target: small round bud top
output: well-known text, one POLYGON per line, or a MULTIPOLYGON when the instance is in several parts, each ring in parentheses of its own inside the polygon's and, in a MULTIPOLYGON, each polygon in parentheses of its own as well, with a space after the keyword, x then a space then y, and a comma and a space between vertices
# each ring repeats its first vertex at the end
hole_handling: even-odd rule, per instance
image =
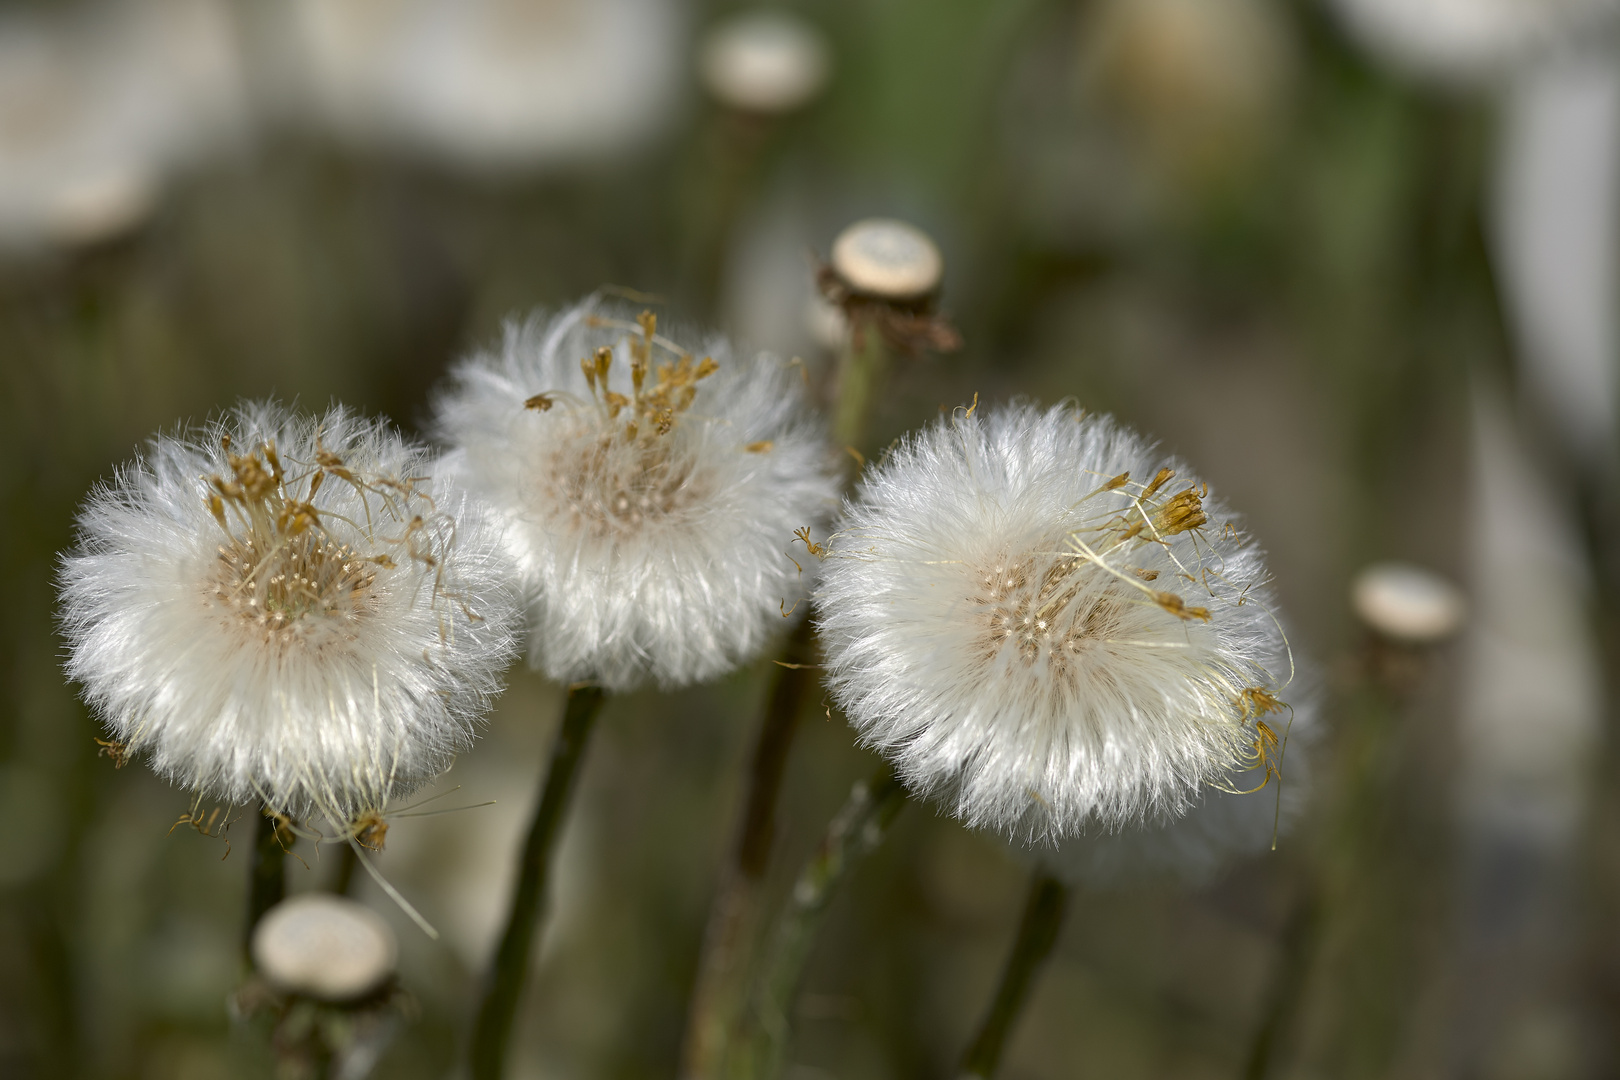
POLYGON ((616 693, 653 679, 667 688, 715 678, 756 657, 779 632, 813 580, 816 559, 787 552, 797 530, 819 530, 837 506, 836 458, 806 406, 803 370, 769 355, 739 356, 718 336, 691 350, 651 312, 595 298, 553 317, 509 325, 502 348, 461 363, 437 406, 439 431, 450 445, 458 477, 497 509, 530 602, 531 663, 559 682, 593 681, 616 693))
POLYGON ((1436 644, 1454 635, 1462 625, 1467 605, 1459 589, 1439 575, 1419 567, 1398 562, 1383 562, 1364 568, 1352 583, 1352 602, 1355 612, 1370 629, 1389 638, 1413 644, 1436 644))
POLYGON ((817 96, 825 84, 829 68, 828 49, 820 31, 788 12, 758 11, 730 17, 708 32, 702 44, 699 59, 699 74, 706 89, 722 104, 742 111, 766 114, 787 113, 804 105, 817 96))
POLYGON ((159 182, 152 171, 133 164, 125 164, 96 174, 82 176, 61 183, 47 212, 47 227, 53 239, 70 246, 90 245, 117 238, 132 231, 148 217, 157 200, 159 182))
POLYGON ((1290 716, 1291 655, 1271 606, 1262 554, 1200 479, 1109 418, 1019 405, 988 411, 960 409, 908 438, 866 471, 857 496, 824 546, 826 561, 815 599, 832 696, 865 742, 889 758, 908 787, 938 798, 969 826, 993 829, 1024 843, 1045 843, 1182 815, 1208 788, 1242 790, 1231 778, 1250 769, 1272 778, 1281 767, 1290 716))
POLYGON ((280 991, 336 1002, 354 1000, 377 990, 394 974, 398 948, 393 932, 383 919, 361 903, 327 893, 309 893, 284 900, 265 914, 253 931, 251 949, 254 962, 261 975, 280 991))
POLYGON ((831 256, 832 269, 851 292, 879 299, 901 301, 918 299, 936 290, 942 280, 944 264, 940 251, 928 235, 911 225, 894 219, 872 218, 859 221, 843 229, 833 244, 831 256))

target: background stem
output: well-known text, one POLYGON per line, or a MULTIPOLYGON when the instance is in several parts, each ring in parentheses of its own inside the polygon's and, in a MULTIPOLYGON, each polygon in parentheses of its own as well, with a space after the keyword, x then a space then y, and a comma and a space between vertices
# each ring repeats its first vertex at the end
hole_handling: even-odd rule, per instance
POLYGON ((507 922, 476 1022, 471 1049, 471 1074, 474 1080, 500 1080, 514 1016, 526 981, 528 962, 544 908, 552 858, 565 812, 592 728, 603 701, 603 690, 594 686, 570 687, 564 715, 536 810, 520 857, 518 878, 507 922))
POLYGON ((267 812, 261 812, 256 825, 253 845, 251 849, 248 910, 244 935, 244 950, 249 952, 254 929, 266 912, 285 897, 285 861, 286 847, 293 841, 289 832, 285 836, 279 819, 267 812))
POLYGON ((886 763, 873 780, 858 782, 830 825, 817 851, 799 873, 769 948, 761 960, 751 1013, 744 1018, 745 1039, 740 1041, 735 1069, 728 1066, 729 1076, 772 1078, 780 1072, 790 1033, 789 1014, 807 961, 831 901, 848 872, 857 861, 881 845, 905 800, 905 790, 886 763))
POLYGON ((809 666, 815 656, 813 628, 805 618, 794 629, 783 652, 784 665, 777 668, 749 775, 744 814, 735 844, 711 909, 690 1010, 682 1075, 692 1080, 706 1080, 719 1075, 739 1009, 744 999, 753 955, 763 887, 773 839, 776 807, 787 761, 804 700, 817 679, 809 666))
POLYGON ((1056 944, 1065 916, 1068 890, 1066 885, 1043 870, 1037 870, 1032 881, 1020 926, 990 1009, 962 1060, 961 1077, 987 1080, 995 1075, 1006 1042, 1027 999, 1034 979, 1056 944))

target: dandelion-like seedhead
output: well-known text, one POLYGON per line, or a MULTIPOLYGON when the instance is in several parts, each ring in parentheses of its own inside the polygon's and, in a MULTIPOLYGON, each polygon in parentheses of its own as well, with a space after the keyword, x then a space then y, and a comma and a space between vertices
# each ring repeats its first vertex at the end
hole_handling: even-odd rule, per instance
POLYGON ((1277 764, 1288 715, 1279 698, 1293 667, 1285 638, 1270 610, 1261 553, 1196 477, 1108 418, 1016 404, 990 413, 960 410, 901 443, 867 475, 831 539, 816 602, 834 698, 865 741, 891 759, 907 785, 938 798, 970 826, 993 828, 1018 841, 1039 843, 1181 815, 1206 786, 1225 787, 1234 771, 1277 764))
POLYGON ((658 332, 654 315, 592 299, 560 314, 508 325, 500 351, 475 356, 457 369, 452 387, 439 401, 439 425, 466 483, 495 506, 508 525, 508 539, 531 599, 531 663, 559 682, 594 681, 615 692, 651 679, 671 687, 715 677, 758 654, 781 626, 806 581, 786 550, 796 530, 825 522, 836 504, 837 485, 826 437, 806 412, 802 373, 772 357, 736 358, 723 337, 691 352, 658 332))
POLYGON ((516 649, 518 606, 498 526, 464 494, 432 477, 431 455, 387 426, 335 407, 319 418, 299 416, 276 404, 250 404, 203 428, 153 439, 146 452, 91 494, 79 517, 80 544, 61 564, 62 622, 70 647, 67 668, 124 753, 148 753, 155 771, 205 797, 265 806, 301 818, 315 812, 342 827, 444 769, 470 739, 516 649))

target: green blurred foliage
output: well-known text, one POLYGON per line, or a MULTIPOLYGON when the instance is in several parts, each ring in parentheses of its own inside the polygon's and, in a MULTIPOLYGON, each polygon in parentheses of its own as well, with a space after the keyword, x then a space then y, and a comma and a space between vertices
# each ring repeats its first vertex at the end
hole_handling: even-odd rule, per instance
MULTIPOLYGON (((497 334, 501 319, 615 283, 673 296, 701 322, 722 317, 720 270, 755 209, 791 193, 822 250, 851 217, 890 212, 925 225, 948 255, 946 302, 967 348, 902 369, 878 411, 879 445, 969 397, 1070 397, 1144 428, 1199 465, 1267 542, 1296 643, 1331 691, 1359 685, 1344 582, 1368 557, 1396 555, 1458 568, 1463 369, 1504 363, 1478 213, 1487 119, 1480 106, 1421 94, 1374 71, 1304 2, 1223 3, 1248 21, 1161 57, 1153 23, 1105 0, 819 0, 796 5, 832 37, 838 64, 829 94, 809 112, 760 132, 699 104, 631 158, 524 178, 473 179, 424 158, 346 151, 312 134, 275 128, 238 157, 194 170, 167 191, 153 220, 123 240, 0 266, 0 955, 0 1075, 189 1078, 269 1076, 264 1030, 229 1023, 224 1002, 238 980, 247 823, 223 841, 168 827, 189 801, 136 766, 115 772, 61 669, 52 580, 79 501, 151 432, 266 394, 317 406, 335 398, 417 429, 450 359, 497 334)), ((1063 941, 1012 1047, 1007 1077, 1216 1077, 1242 1074, 1266 1010, 1291 914, 1316 879, 1332 882, 1321 962, 1299 995, 1275 1076, 1432 1075, 1447 1036, 1435 1016, 1449 859, 1443 811, 1450 669, 1440 663, 1411 697, 1334 712, 1341 729, 1370 708, 1402 734, 1372 765, 1327 768, 1318 811, 1297 836, 1195 895, 1157 888, 1076 897, 1063 941), (1347 818, 1334 807, 1366 804, 1383 813, 1347 818)), ((709 688, 610 703, 564 852, 564 891, 525 1011, 516 1064, 529 1076, 656 1077, 673 1072, 703 920, 765 685, 764 663, 709 688)), ((947 1076, 992 987, 1021 905, 1026 869, 996 844, 915 806, 841 899, 809 976, 799 1021, 796 1077, 947 1076)), ((423 938, 390 910, 405 945, 404 982, 418 1010, 377 1074, 408 1079, 449 1073, 472 1008, 477 959, 423 938)), ((454 920, 455 874, 498 898, 502 870, 468 866, 468 851, 498 861, 492 819, 477 811, 397 824, 381 866, 436 919, 454 920)), ((517 670, 480 746, 451 775, 472 802, 495 790, 519 813, 559 712, 560 690, 517 670)), ((843 724, 813 701, 790 769, 774 883, 780 890, 849 785, 871 767, 843 724)), ((336 861, 301 844, 292 887, 321 887, 336 861)))

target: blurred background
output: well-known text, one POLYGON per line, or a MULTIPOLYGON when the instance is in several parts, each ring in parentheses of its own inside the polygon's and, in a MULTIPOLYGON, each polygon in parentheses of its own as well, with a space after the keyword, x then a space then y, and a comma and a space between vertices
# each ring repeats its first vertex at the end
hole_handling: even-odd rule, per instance
MULTIPOLYGON (((272 1076, 264 1026, 230 1020, 225 1002, 240 980, 248 833, 212 839, 171 825, 190 801, 137 765, 116 771, 61 669, 52 577, 81 498, 153 432, 267 394, 318 407, 335 398, 419 431, 449 361, 498 335, 502 320, 612 284, 661 295, 671 317, 724 328, 749 344, 825 366, 840 330, 814 291, 815 260, 852 219, 896 215, 927 229, 947 258, 943 303, 966 345, 899 366, 874 418, 877 447, 957 404, 1025 395, 1114 413, 1193 462, 1266 544, 1293 641, 1321 690, 1325 723, 1310 812, 1278 848, 1193 891, 1167 883, 1081 893, 1005 1060, 1004 1077, 1598 1077, 1620 1072, 1620 809, 1613 705, 1619 646, 1617 246, 1620 242, 1620 3, 1609 0, 816 0, 766 6, 684 0, 0 0, 0 1076, 199 1079, 272 1076), (1461 632, 1422 647, 1375 633, 1350 602, 1356 573, 1389 558, 1437 570, 1468 596, 1461 632)), ((519 1023, 516 1077, 671 1077, 710 898, 769 676, 764 662, 705 689, 610 701, 568 827, 553 915, 519 1023)), ((1028 866, 998 843, 915 806, 838 900, 801 997, 791 1077, 947 1077, 991 994, 1023 902, 1028 866)), ((490 807, 395 822, 380 867, 445 934, 430 942, 365 880, 356 893, 397 926, 410 1011, 376 1076, 452 1076, 509 887, 509 864, 562 703, 562 690, 519 668, 480 742, 438 786, 490 807)), ((781 890, 852 783, 873 768, 840 719, 812 701, 791 763, 772 882, 781 890)), ((340 860, 301 842, 288 887, 330 888, 340 860)))

